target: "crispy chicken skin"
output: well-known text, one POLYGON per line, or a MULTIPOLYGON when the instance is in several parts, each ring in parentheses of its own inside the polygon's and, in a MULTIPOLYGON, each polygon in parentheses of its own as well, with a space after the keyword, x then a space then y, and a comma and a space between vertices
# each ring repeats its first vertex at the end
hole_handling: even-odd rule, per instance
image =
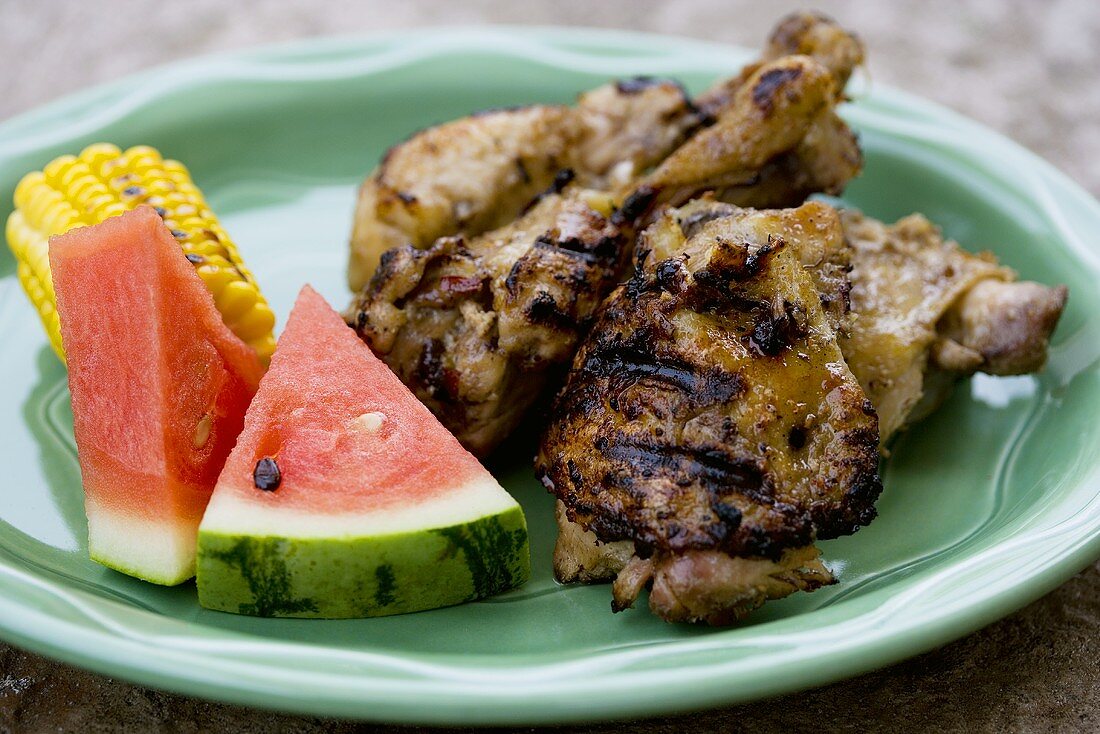
POLYGON ((852 246, 852 322, 841 343, 847 362, 878 411, 883 444, 899 429, 927 415, 939 405, 957 379, 980 371, 998 375, 1021 374, 1036 371, 1045 363, 1049 340, 1066 302, 1067 289, 1016 281, 1016 274, 988 254, 975 255, 944 239, 937 227, 920 215, 911 215, 890 226, 852 211, 843 211, 844 232, 852 246))
POLYGON ((456 235, 474 236, 509 223, 564 169, 571 169, 579 184, 609 190, 625 185, 667 155, 700 120, 681 86, 668 80, 634 79, 605 85, 582 95, 575 107, 538 105, 522 108, 487 111, 421 131, 388 151, 382 162, 361 187, 355 213, 348 272, 349 285, 355 292, 367 283, 384 251, 408 244, 419 249, 430 247, 438 238, 456 235))
POLYGON ((509 433, 541 391, 553 367, 567 364, 599 303, 617 281, 632 231, 622 222, 621 215, 611 216, 607 195, 571 187, 564 193, 551 192, 537 201, 529 211, 511 224, 473 238, 448 237, 423 250, 408 245, 388 251, 370 282, 347 313, 349 323, 471 452, 484 455, 509 433))
MULTIPOLYGON (((874 502, 879 492, 877 418, 841 355, 834 326, 821 303, 834 303, 833 288, 813 278, 803 261, 818 262, 822 245, 803 254, 801 244, 820 238, 818 233, 783 239, 812 220, 836 242, 842 242, 839 220, 829 207, 809 203, 807 211, 733 211, 721 204, 701 202, 663 216, 639 238, 639 271, 609 297, 575 361, 539 450, 535 473, 564 505, 567 517, 603 542, 632 541, 637 559, 627 566, 661 581, 668 594, 651 597, 651 609, 670 618, 729 622, 784 589, 812 588, 832 578, 814 560, 813 540, 851 533, 874 517, 874 502), (763 562, 744 566, 708 558, 712 553, 763 562), (737 585, 730 569, 754 570, 737 585), (698 565, 713 572, 693 578, 687 570, 698 565), (699 216, 710 205, 719 216, 699 216)), ((628 606, 641 587, 626 580, 617 583, 616 608, 628 606)))

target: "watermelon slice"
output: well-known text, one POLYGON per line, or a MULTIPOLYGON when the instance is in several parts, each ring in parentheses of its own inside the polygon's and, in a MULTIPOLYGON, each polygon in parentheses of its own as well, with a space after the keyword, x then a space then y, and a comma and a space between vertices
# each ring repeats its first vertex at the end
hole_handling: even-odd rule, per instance
POLYGON ((93 226, 75 230, 50 240, 49 255, 64 347, 67 353, 75 435, 86 498, 89 552, 94 561, 155 583, 174 585, 194 576, 197 529, 214 484, 242 426, 244 414, 264 371, 254 352, 228 329, 203 283, 154 209, 143 207, 93 226))
POLYGON ((197 578, 200 604, 210 609, 263 616, 348 618, 402 613, 450 605, 494 594, 523 583, 529 577, 529 552, 525 520, 521 508, 353 332, 319 294, 307 286, 301 292, 278 344, 270 367, 247 414, 244 429, 220 477, 199 531, 197 578))

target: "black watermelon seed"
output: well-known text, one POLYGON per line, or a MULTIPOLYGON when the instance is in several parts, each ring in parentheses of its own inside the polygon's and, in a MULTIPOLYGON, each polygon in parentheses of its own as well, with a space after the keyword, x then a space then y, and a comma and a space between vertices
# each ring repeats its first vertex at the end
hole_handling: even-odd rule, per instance
POLYGON ((200 264, 204 262, 204 258, 200 255, 192 253, 186 253, 185 258, 193 264, 200 264))
POLYGON ((281 485, 281 472, 274 458, 270 457, 263 457, 257 463, 253 473, 254 485, 259 489, 265 491, 274 491, 281 485))

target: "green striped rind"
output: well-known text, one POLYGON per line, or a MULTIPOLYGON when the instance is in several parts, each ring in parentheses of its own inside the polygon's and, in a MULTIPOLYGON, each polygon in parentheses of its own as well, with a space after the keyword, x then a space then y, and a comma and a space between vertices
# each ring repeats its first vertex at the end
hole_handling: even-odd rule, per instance
POLYGON ((528 537, 523 511, 515 505, 503 512, 454 526, 381 536, 340 538, 298 538, 240 535, 202 530, 199 534, 197 580, 200 605, 210 609, 250 615, 276 617, 346 618, 392 615, 448 606, 496 594, 523 584, 530 576, 528 537))

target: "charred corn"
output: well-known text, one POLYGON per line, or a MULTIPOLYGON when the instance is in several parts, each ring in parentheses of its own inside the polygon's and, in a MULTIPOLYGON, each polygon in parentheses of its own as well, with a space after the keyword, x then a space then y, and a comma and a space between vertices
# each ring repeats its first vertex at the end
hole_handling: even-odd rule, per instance
POLYGON ((78 156, 66 155, 51 161, 43 170, 27 174, 16 187, 14 197, 15 209, 7 220, 6 237, 17 263, 18 278, 41 319, 53 348, 64 361, 48 255, 48 238, 81 226, 96 224, 144 204, 156 209, 213 296, 217 307, 228 327, 267 361, 274 348, 274 315, 235 246, 205 202, 185 167, 177 161, 163 159, 155 148, 140 145, 123 151, 113 145, 100 143, 85 148, 78 156))

